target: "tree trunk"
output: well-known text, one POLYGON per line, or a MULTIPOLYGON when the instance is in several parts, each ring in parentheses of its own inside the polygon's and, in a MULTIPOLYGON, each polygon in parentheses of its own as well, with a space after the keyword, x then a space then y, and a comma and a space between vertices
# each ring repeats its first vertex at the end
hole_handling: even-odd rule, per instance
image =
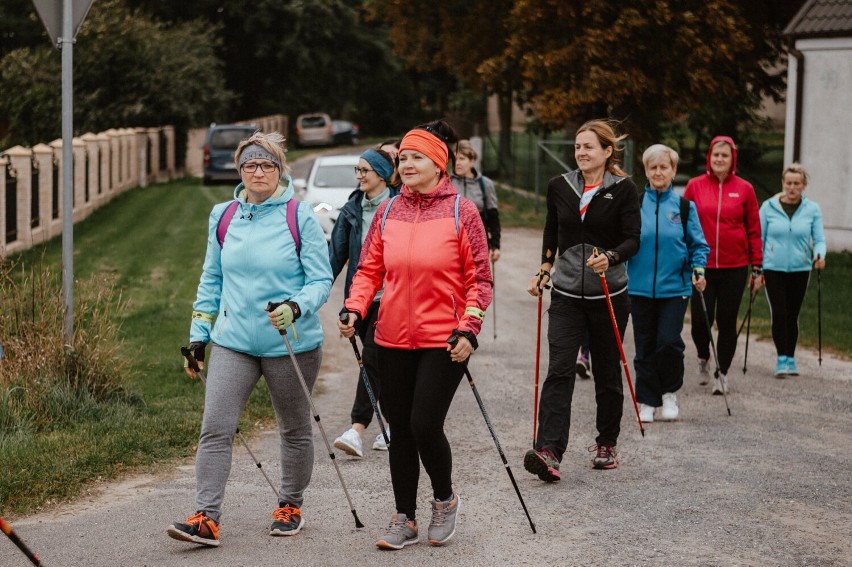
POLYGON ((513 170, 512 151, 512 113, 513 91, 509 90, 504 92, 498 93, 498 115, 500 127, 498 153, 499 169, 504 171, 509 176, 513 170))

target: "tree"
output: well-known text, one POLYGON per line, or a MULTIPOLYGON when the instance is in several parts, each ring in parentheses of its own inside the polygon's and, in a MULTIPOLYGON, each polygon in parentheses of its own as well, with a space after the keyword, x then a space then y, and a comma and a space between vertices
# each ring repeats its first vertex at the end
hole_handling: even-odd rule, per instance
MULTIPOLYGON (((199 22, 189 22, 168 26, 126 8, 122 0, 102 0, 93 5, 78 35, 74 50, 75 132, 98 131, 117 126, 151 126, 173 124, 178 132, 185 132, 188 127, 208 121, 222 111, 233 95, 223 87, 222 63, 212 51, 217 43, 213 28, 199 22)), ((10 143, 35 144, 60 136, 61 122, 60 52, 46 44, 12 51, 0 63, 0 113, 9 117, 10 143)))
MULTIPOLYGON (((714 124, 720 113, 706 113, 708 108, 737 110, 738 119, 747 118, 765 94, 780 96, 784 83, 777 70, 769 70, 766 64, 780 59, 780 44, 764 40, 772 26, 752 27, 745 16, 758 8, 747 8, 732 0, 638 0, 580 4, 554 0, 516 0, 512 12, 513 27, 507 50, 496 59, 496 64, 518 63, 525 82, 525 90, 542 122, 557 130, 593 117, 610 116, 624 121, 627 130, 642 144, 658 140, 664 124, 703 115, 703 127, 711 130, 731 124, 714 124)), ((762 8, 782 4, 789 8, 794 2, 763 1, 762 8)))

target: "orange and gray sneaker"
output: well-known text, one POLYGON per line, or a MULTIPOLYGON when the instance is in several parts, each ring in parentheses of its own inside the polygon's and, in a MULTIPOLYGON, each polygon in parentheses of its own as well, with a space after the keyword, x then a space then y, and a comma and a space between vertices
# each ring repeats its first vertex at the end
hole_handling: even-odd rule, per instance
POLYGON ((293 506, 288 503, 280 503, 280 505, 273 513, 273 522, 270 529, 270 536, 290 536, 295 535, 302 529, 304 522, 300 508, 293 506))
POLYGON ((418 528, 416 519, 410 519, 403 513, 397 513, 392 516, 388 527, 384 534, 380 536, 375 545, 382 549, 395 550, 399 550, 408 545, 415 544, 419 541, 418 528))
POLYGON ((168 527, 167 534, 174 539, 215 547, 220 545, 219 534, 219 523, 208 517, 202 512, 197 512, 195 515, 188 517, 185 523, 176 522, 168 527))

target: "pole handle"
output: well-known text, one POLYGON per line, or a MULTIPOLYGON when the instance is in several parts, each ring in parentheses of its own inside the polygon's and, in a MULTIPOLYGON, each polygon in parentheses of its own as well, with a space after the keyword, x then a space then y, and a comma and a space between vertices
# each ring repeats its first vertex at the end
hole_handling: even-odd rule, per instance
POLYGON ((200 372, 200 368, 195 358, 192 353, 191 349, 185 346, 181 346, 181 354, 187 359, 190 370, 191 368, 195 373, 200 372))

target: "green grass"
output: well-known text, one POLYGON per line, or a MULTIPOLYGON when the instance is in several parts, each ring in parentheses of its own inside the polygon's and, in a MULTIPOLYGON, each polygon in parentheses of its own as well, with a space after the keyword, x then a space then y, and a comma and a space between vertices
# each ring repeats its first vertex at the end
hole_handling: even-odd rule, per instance
MULTIPOLYGON (((20 513, 29 512, 48 503, 69 499, 79 494, 88 483, 113 478, 128 470, 145 470, 170 459, 189 456, 197 440, 203 406, 203 385, 184 376, 179 347, 187 342, 191 310, 206 245, 207 218, 212 204, 230 198, 232 187, 201 187, 198 180, 182 180, 126 192, 75 227, 74 275, 77 280, 96 273, 113 274, 126 302, 120 321, 124 352, 132 368, 119 381, 139 403, 109 403, 89 418, 64 429, 34 434, 22 431, 0 433, 0 511, 20 513)), ((247 432, 255 422, 273 417, 265 384, 261 383, 251 398, 239 426, 247 432)), ((22 255, 24 264, 43 261, 59 269, 61 262, 61 238, 22 255)))

